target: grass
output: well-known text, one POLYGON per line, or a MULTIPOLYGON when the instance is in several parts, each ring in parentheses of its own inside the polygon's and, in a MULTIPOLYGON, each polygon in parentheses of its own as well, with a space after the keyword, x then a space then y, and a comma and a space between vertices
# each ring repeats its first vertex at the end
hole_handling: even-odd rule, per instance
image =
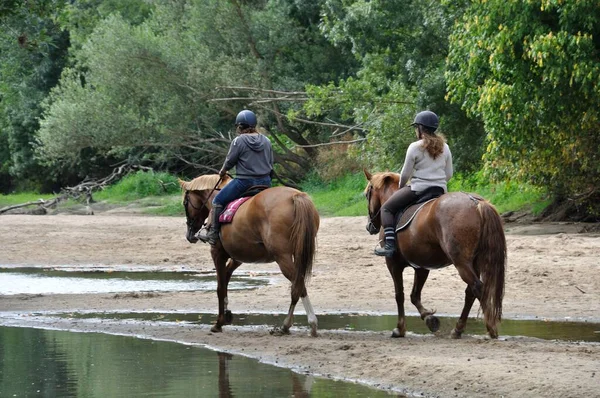
POLYGON ((551 199, 544 189, 523 183, 518 183, 507 181, 492 183, 485 181, 482 173, 477 173, 467 177, 460 174, 456 175, 452 179, 449 184, 449 191, 461 191, 477 193, 492 203, 501 214, 510 211, 531 211, 534 215, 538 215, 551 203, 551 199))
POLYGON ((94 194, 95 199, 113 203, 126 202, 139 199, 144 199, 150 197, 170 195, 174 195, 180 192, 180 188, 176 177, 167 173, 161 173, 138 171, 137 173, 131 174, 125 177, 116 183, 101 191, 94 194))
MULTIPOLYGON (((115 184, 93 195, 95 201, 105 203, 112 207, 133 205, 141 208, 143 213, 164 216, 181 216, 185 215, 181 200, 181 193, 176 177, 165 173, 141 172, 127 176, 115 184)), ((530 185, 507 182, 491 183, 483 177, 482 172, 467 176, 456 174, 450 182, 448 191, 461 191, 477 193, 492 202, 500 213, 523 210, 538 214, 551 203, 547 193, 542 189, 530 185)), ((366 180, 362 172, 356 172, 325 183, 316 174, 312 174, 301 185, 302 190, 310 195, 321 216, 367 216, 367 204, 363 192, 366 185, 366 180)), ((51 199, 54 195, 42 195, 34 193, 19 193, 21 194, 0 195, 0 207, 41 199, 51 199)))
POLYGON ((146 214, 165 216, 180 216, 185 214, 181 201, 181 197, 180 188, 176 177, 167 173, 161 173, 138 171, 139 172, 127 176, 108 188, 93 195, 95 201, 102 201, 114 205, 128 205, 133 204, 145 209, 141 211, 146 214))
POLYGON ((321 216, 367 216, 367 203, 363 193, 367 181, 362 171, 357 173, 349 174, 330 182, 322 182, 314 174, 301 185, 302 189, 310 195, 321 216))
POLYGON ((24 192, 22 193, 17 193, 13 194, 5 195, 0 194, 0 208, 13 205, 20 204, 41 199, 48 200, 53 198, 57 195, 49 194, 41 194, 30 192, 24 192))

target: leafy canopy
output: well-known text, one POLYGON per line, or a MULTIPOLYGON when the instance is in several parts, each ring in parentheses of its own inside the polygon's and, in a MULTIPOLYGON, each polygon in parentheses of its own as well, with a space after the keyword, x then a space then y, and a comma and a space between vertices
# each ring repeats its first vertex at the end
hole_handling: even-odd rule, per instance
POLYGON ((457 22, 450 40, 450 50, 446 75, 450 100, 461 105, 470 115, 481 118, 488 133, 489 144, 485 156, 488 169, 498 176, 521 176, 538 185, 547 185, 558 196, 594 193, 600 180, 600 3, 596 0, 567 1, 561 0, 480 0, 472 2, 462 19, 457 22))

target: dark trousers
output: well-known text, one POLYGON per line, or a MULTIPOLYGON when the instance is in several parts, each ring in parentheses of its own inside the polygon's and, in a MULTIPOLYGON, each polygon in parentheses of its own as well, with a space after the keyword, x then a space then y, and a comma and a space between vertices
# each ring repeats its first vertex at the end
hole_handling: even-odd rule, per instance
POLYGON ((395 217, 397 213, 403 210, 410 204, 417 200, 418 196, 414 191, 412 191, 410 186, 405 186, 393 194, 381 207, 381 222, 383 227, 394 228, 395 226, 395 217))

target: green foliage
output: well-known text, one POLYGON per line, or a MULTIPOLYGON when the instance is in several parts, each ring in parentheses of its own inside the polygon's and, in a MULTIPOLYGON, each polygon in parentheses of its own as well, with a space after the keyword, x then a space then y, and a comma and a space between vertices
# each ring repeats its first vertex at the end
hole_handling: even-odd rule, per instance
POLYGON ((503 181, 492 183, 483 171, 480 171, 469 175, 455 174, 448 184, 448 191, 459 191, 477 193, 494 204, 499 212, 502 213, 509 211, 524 210, 530 211, 535 215, 540 214, 551 202, 551 196, 545 189, 525 183, 520 183, 512 181, 503 181))
POLYGON ((0 194, 0 208, 12 205, 20 204, 32 201, 36 201, 40 199, 47 200, 51 199, 56 195, 46 194, 41 194, 33 192, 21 192, 17 194, 13 194, 5 195, 0 194))
MULTIPOLYGON (((78 164, 85 159, 82 151, 91 148, 104 156, 143 158, 162 165, 164 159, 184 165, 188 162, 209 170, 219 169, 225 155, 235 115, 251 101, 252 89, 261 96, 267 96, 262 89, 299 90, 307 83, 319 83, 337 78, 347 63, 321 35, 317 25, 319 15, 317 2, 299 2, 288 0, 271 0, 252 4, 215 0, 204 1, 154 2, 151 8, 145 1, 134 1, 129 7, 113 1, 87 0, 70 5, 63 17, 64 25, 75 31, 78 45, 74 49, 75 66, 64 73, 59 87, 54 90, 47 102, 39 134, 39 155, 51 163, 78 164)), ((252 108, 263 113, 260 117, 261 124, 277 134, 287 134, 292 142, 306 143, 301 130, 286 131, 286 120, 269 116, 268 111, 284 114, 296 106, 286 102, 264 107, 260 101, 252 108)), ((302 160, 300 155, 278 158, 283 161, 302 160)))
POLYGON ((350 45, 354 56, 360 61, 361 67, 357 74, 336 84, 308 88, 312 99, 303 108, 311 117, 338 115, 349 123, 365 128, 367 141, 353 152, 364 163, 380 168, 399 169, 402 165, 405 150, 414 137, 411 129, 406 128, 418 110, 430 109, 441 115, 441 129, 447 136, 452 147, 455 165, 458 169, 471 171, 479 167, 483 151, 484 135, 481 123, 468 118, 458 106, 447 102, 444 77, 445 59, 448 52, 448 37, 454 21, 461 15, 465 7, 465 2, 454 2, 446 4, 435 2, 406 1, 326 0, 323 4, 322 31, 335 45, 350 45))
POLYGON ((56 15, 64 6, 64 0, 47 0, 35 2, 14 2, 7 4, 0 14, 0 87, 0 162, 0 173, 3 177, 0 189, 6 192, 16 185, 15 181, 30 181, 37 184, 50 183, 55 176, 51 170, 43 170, 34 157, 32 143, 35 133, 39 126, 38 119, 41 113, 40 103, 52 87, 57 83, 62 69, 66 62, 69 39, 68 33, 61 30, 54 20, 56 15))
POLYGON ((119 202, 128 201, 145 198, 153 196, 172 195, 180 192, 180 188, 176 177, 164 172, 159 173, 140 171, 125 177, 115 184, 110 186, 106 189, 94 195, 95 200, 104 200, 110 202, 119 202))
POLYGON ((302 190, 308 193, 311 197, 319 212, 323 216, 358 216, 367 215, 367 211, 366 200, 363 192, 366 185, 366 179, 362 171, 361 172, 350 173, 329 182, 325 182, 315 173, 311 174, 307 180, 301 184, 302 190))
POLYGON ((485 159, 487 168, 495 177, 525 179, 539 186, 545 186, 558 198, 596 191, 600 178, 600 22, 600 4, 597 0, 571 1, 550 0, 508 1, 473 1, 461 20, 456 23, 450 42, 447 77, 449 88, 449 98, 463 107, 469 114, 482 119, 488 134, 488 143, 485 159))
POLYGON ((172 196, 164 197, 159 198, 162 199, 156 203, 152 206, 150 206, 143 210, 143 213, 146 214, 160 216, 185 216, 185 210, 182 203, 182 199, 181 195, 176 195, 172 196))

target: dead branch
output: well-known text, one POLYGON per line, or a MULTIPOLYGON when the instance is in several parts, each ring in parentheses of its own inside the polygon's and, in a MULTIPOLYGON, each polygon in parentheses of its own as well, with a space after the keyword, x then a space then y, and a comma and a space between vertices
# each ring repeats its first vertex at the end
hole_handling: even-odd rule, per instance
POLYGON ((85 201, 88 214, 93 214, 89 206, 93 202, 92 193, 105 188, 112 183, 126 175, 132 171, 137 170, 152 170, 151 168, 143 166, 124 164, 114 169, 111 174, 98 180, 91 180, 85 179, 79 184, 73 187, 64 187, 57 196, 49 200, 45 200, 41 199, 20 204, 8 206, 0 209, 0 215, 10 210, 30 206, 36 205, 41 209, 46 210, 56 206, 60 203, 69 199, 74 199, 80 201, 85 201))
POLYGON ((368 139, 366 138, 360 138, 358 139, 346 141, 339 141, 322 143, 318 144, 306 145, 297 145, 294 147, 299 147, 303 148, 310 147, 316 147, 332 145, 345 144, 351 144, 364 141, 368 139))
POLYGON ((288 91, 272 90, 253 87, 244 87, 224 86, 220 86, 215 88, 220 89, 236 90, 245 91, 254 91, 274 94, 291 95, 299 95, 306 96, 308 92, 300 91, 295 92, 293 91, 288 91))
POLYGON ((220 98, 208 99, 207 102, 231 101, 237 100, 254 101, 250 103, 265 103, 279 101, 289 101, 293 102, 300 101, 308 101, 310 98, 300 98, 278 97, 273 98, 265 97, 226 97, 224 98, 220 98))

